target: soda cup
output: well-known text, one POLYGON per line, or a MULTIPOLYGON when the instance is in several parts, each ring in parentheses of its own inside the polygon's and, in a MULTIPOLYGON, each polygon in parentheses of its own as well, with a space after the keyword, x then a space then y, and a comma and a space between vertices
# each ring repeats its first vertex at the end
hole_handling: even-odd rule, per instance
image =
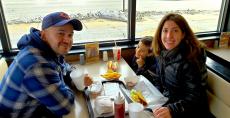
POLYGON ((115 46, 117 47, 113 47, 113 53, 114 61, 120 61, 121 59, 121 47, 115 46))
POLYGON ((114 103, 114 117, 117 118, 124 118, 125 116, 125 101, 124 96, 123 98, 120 94, 120 92, 119 92, 117 97, 115 98, 114 103))

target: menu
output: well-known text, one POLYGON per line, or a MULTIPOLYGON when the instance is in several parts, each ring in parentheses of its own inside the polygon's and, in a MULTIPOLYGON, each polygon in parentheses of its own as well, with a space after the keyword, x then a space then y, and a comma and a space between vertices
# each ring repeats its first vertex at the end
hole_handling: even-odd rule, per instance
POLYGON ((85 44, 85 51, 86 59, 86 63, 94 63, 99 61, 99 44, 97 43, 87 43, 89 44, 85 44))
POLYGON ((230 32, 222 32, 220 38, 219 44, 219 48, 228 48, 229 44, 230 40, 229 42, 230 38, 230 32))

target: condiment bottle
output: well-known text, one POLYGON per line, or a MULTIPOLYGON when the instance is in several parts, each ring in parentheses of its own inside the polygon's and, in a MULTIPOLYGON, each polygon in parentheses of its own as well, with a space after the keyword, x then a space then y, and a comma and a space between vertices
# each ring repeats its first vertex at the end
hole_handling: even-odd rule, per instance
POLYGON ((84 54, 80 54, 80 64, 83 65, 85 63, 84 54))
POLYGON ((124 97, 121 96, 120 92, 119 92, 117 97, 115 98, 114 103, 114 114, 115 118, 124 118, 125 116, 125 101, 124 97))
POLYGON ((117 57, 117 61, 120 61, 121 57, 121 49, 118 49, 117 57))
POLYGON ((107 51, 103 51, 103 61, 108 61, 108 55, 107 51))

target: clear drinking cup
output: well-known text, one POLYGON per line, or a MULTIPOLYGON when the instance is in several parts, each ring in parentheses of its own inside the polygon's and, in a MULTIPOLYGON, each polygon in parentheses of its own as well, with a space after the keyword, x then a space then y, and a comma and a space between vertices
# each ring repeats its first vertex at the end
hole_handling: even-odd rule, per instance
POLYGON ((114 61, 120 61, 121 59, 121 47, 117 46, 113 47, 113 53, 114 61))

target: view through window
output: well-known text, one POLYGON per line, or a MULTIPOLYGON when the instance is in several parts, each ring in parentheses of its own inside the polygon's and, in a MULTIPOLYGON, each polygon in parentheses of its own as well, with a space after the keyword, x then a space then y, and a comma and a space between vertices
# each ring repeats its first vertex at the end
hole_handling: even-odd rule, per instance
POLYGON ((69 14, 72 18, 77 18, 82 21, 83 25, 83 30, 79 32, 75 32, 74 37, 74 43, 96 41, 113 40, 118 39, 122 39, 127 38, 127 9, 128 3, 125 4, 123 0, 65 0, 2 0, 3 7, 11 42, 13 48, 16 48, 16 45, 20 37, 24 34, 29 32, 30 27, 35 27, 33 28, 41 29, 41 21, 43 17, 49 13, 59 11, 63 11, 69 14))
POLYGON ((0 42, 0 50, 2 50, 2 44, 0 42))
POLYGON ((219 18, 220 11, 222 0, 137 0, 136 24, 136 37, 141 37, 146 36, 148 35, 153 36, 158 25, 162 17, 166 14, 170 12, 174 12, 183 15, 188 22, 194 32, 202 32, 213 31, 217 31, 217 27, 219 18))
MULTIPOLYGON (((43 17, 49 13, 57 11, 63 11, 71 15, 71 17, 77 18, 82 21, 83 25, 83 30, 79 32, 75 32, 74 39, 74 43, 84 42, 99 41, 113 40, 120 39, 127 39, 127 25, 128 11, 127 13, 128 5, 128 0, 60 0, 2 0, 3 8, 6 19, 8 31, 10 36, 11 43, 13 48, 16 48, 17 43, 20 38, 23 34, 29 33, 30 26, 39 29, 40 29, 41 25, 41 21, 43 17)), ((187 20, 194 31, 194 32, 217 31, 218 20, 220 12, 221 4, 221 0, 137 0, 136 25, 136 37, 140 37, 148 35, 153 35, 156 28, 159 22, 163 15, 169 12, 176 12, 182 14, 187 20)))

